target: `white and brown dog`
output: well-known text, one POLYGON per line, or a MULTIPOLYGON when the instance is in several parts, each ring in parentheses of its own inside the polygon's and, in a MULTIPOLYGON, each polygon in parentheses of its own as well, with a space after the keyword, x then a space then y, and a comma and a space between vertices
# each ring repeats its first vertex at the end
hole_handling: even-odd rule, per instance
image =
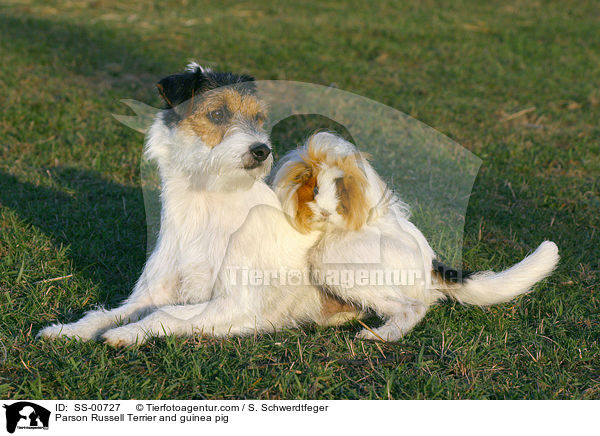
POLYGON ((108 344, 119 346, 142 342, 149 336, 204 334, 218 336, 247 334, 297 326, 305 322, 330 323, 344 320, 356 313, 353 308, 325 295, 304 279, 287 280, 282 275, 307 271, 307 251, 316 242, 317 234, 298 233, 286 219, 276 195, 263 180, 273 164, 269 138, 263 127, 267 110, 257 95, 252 77, 211 71, 192 62, 184 73, 168 76, 157 84, 166 106, 157 116, 148 134, 145 149, 147 157, 158 164, 161 180, 161 223, 158 241, 131 295, 121 306, 111 310, 100 309, 89 312, 76 323, 51 325, 40 331, 39 336, 91 339, 101 336, 108 344), (239 277, 240 272, 273 272, 271 276, 249 281, 239 277))

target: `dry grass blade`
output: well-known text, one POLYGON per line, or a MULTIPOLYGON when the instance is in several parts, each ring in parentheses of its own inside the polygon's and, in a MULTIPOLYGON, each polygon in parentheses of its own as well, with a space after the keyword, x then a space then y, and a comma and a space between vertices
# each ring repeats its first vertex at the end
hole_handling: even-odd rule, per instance
POLYGON ((363 322, 359 319, 356 320, 365 328, 369 331, 381 341, 385 343, 386 341, 380 336, 373 330, 363 322))
POLYGON ((513 120, 527 114, 536 110, 536 109, 537 108, 534 106, 527 108, 517 112, 504 117, 500 120, 500 122, 504 122, 508 121, 513 120))
POLYGON ((34 282, 34 284, 40 284, 52 282, 61 280, 69 278, 73 276, 73 274, 69 274, 69 275, 62 276, 49 279, 42 280, 40 281, 34 282))

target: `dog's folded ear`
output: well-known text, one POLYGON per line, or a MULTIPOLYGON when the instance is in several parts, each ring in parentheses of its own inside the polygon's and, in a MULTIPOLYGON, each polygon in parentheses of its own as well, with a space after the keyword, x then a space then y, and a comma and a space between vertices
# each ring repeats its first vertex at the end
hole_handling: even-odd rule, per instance
POLYGON ((161 96, 165 101, 169 108, 174 108, 184 102, 191 99, 195 94, 201 88, 202 84, 205 79, 204 74, 201 69, 196 69, 198 70, 168 76, 160 80, 156 85, 161 96))
POLYGON ((167 108, 175 109, 178 113, 184 108, 175 108, 181 104, 189 101, 193 103, 193 98, 203 92, 225 86, 235 86, 238 92, 245 92, 254 93, 256 89, 253 83, 255 79, 251 76, 243 74, 236 74, 224 72, 214 72, 209 68, 201 66, 193 61, 187 67, 184 73, 176 74, 168 76, 160 80, 156 85, 161 96, 167 104, 167 108))

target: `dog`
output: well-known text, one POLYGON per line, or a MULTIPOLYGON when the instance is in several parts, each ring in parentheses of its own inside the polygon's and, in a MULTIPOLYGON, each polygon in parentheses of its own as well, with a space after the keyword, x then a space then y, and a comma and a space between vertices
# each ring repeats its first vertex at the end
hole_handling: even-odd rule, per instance
POLYGON ((307 280, 286 277, 307 270, 307 251, 315 244, 317 235, 297 232, 287 219, 274 192, 264 181, 274 162, 269 137, 263 128, 268 110, 257 94, 252 76, 217 72, 192 62, 183 73, 166 77, 156 84, 166 106, 157 116, 147 135, 144 154, 158 165, 161 181, 161 221, 158 239, 131 294, 121 306, 111 310, 100 309, 89 312, 76 323, 51 325, 40 331, 39 336, 50 338, 65 336, 87 340, 99 337, 112 346, 124 346, 143 342, 150 336, 203 334, 215 336, 244 335, 297 327, 305 323, 334 324, 344 322, 356 314, 356 309, 324 294, 307 280), (244 280, 243 273, 253 274, 266 272, 275 273, 260 280, 244 280))
POLYGON ((500 273, 487 272, 465 273, 446 267, 436 260, 436 255, 424 236, 409 219, 409 207, 391 192, 370 164, 365 154, 358 151, 355 146, 338 136, 323 131, 310 137, 303 147, 286 155, 273 176, 273 186, 291 223, 300 232, 311 235, 316 231, 321 233, 319 240, 309 251, 309 266, 313 283, 331 295, 365 310, 373 310, 386 321, 376 330, 366 328, 358 333, 358 338, 374 340, 396 341, 408 333, 425 315, 429 307, 437 301, 450 297, 463 303, 483 306, 506 302, 530 290, 533 285, 550 274, 559 262, 558 248, 552 241, 545 241, 534 252, 519 263, 500 273), (405 273, 401 281, 398 274, 395 281, 372 278, 382 272, 391 278, 390 273, 405 273), (339 277, 350 272, 355 278, 362 277, 349 285, 341 282, 339 277), (421 280, 407 280, 409 274, 421 280))

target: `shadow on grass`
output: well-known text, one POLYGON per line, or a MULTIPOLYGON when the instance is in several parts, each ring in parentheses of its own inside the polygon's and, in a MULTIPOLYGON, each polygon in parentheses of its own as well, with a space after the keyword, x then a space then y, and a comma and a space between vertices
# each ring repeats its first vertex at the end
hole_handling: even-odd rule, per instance
MULTIPOLYGON (((48 168, 54 187, 40 186, 22 181, 10 174, 0 171, 0 204, 16 212, 19 217, 44 232, 57 247, 68 245, 74 272, 83 276, 99 286, 99 302, 113 305, 129 294, 145 260, 145 228, 144 209, 141 188, 123 186, 109 180, 97 172, 69 167, 48 168)), ((35 66, 31 74, 65 77, 64 89, 82 87, 82 79, 92 85, 105 80, 111 90, 126 97, 141 93, 146 94, 154 93, 154 81, 170 71, 164 67, 164 58, 188 59, 175 50, 163 53, 150 50, 139 35, 99 25, 74 24, 25 15, 10 15, 11 11, 2 11, 0 22, 3 40, 0 44, 11 53, 19 53, 19 62, 35 66), (143 77, 143 81, 121 80, 118 76, 125 74, 143 77)), ((4 85, 18 87, 21 78, 5 69, 3 79, 4 85)), ((72 147, 72 144, 58 142, 55 147, 72 147)), ((90 132, 77 130, 77 133, 89 136, 90 132)), ((141 147, 141 138, 137 137, 136 147, 141 147)), ((73 131, 82 127, 73 125, 73 131)))
POLYGON ((39 229, 52 239, 55 246, 70 246, 70 255, 75 273, 81 273, 100 287, 99 301, 114 304, 129 294, 145 259, 145 253, 143 204, 141 189, 123 186, 105 179, 98 173, 65 167, 48 170, 57 187, 56 189, 21 181, 9 174, 0 171, 0 203, 16 212, 20 218, 39 229))

